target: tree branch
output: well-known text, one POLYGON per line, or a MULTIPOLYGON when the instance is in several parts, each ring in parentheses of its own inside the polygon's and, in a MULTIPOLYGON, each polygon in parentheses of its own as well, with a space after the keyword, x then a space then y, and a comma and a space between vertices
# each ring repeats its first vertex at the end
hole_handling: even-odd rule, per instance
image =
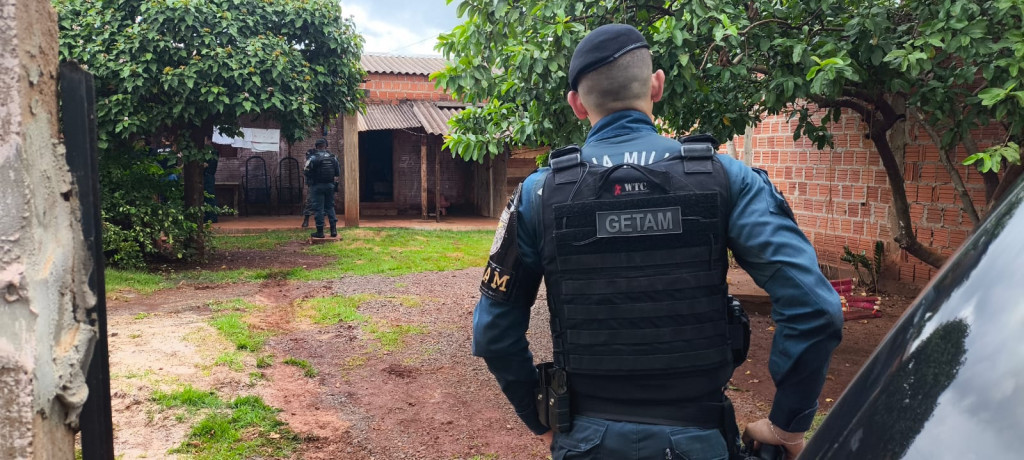
POLYGON ((829 101, 819 96, 812 96, 811 100, 816 102, 821 107, 836 107, 849 109, 859 114, 864 122, 869 125, 869 137, 875 145, 883 164, 893 197, 892 208, 897 220, 897 227, 894 232, 893 240, 903 249, 916 258, 929 265, 937 268, 942 266, 948 257, 940 254, 921 244, 917 239, 913 231, 913 224, 910 217, 904 179, 898 162, 887 139, 887 132, 900 117, 890 123, 885 120, 879 124, 875 123, 877 110, 860 103, 856 98, 844 97, 829 101))
POLYGON ((1005 194, 1017 181, 1024 173, 1024 166, 1017 164, 1019 165, 1011 165, 1007 167, 1001 181, 998 186, 994 191, 990 203, 997 203, 1002 199, 1005 194))
POLYGON ((938 148, 939 152, 939 157, 950 176, 952 180, 954 187, 960 195, 961 203, 961 208, 969 217, 976 228, 979 223, 980 219, 976 209, 966 189, 959 171, 955 168, 950 159, 949 150, 944 148, 941 143, 941 138, 936 130, 925 121, 922 115, 916 108, 912 108, 911 111, 917 119, 918 124, 923 128, 938 148))

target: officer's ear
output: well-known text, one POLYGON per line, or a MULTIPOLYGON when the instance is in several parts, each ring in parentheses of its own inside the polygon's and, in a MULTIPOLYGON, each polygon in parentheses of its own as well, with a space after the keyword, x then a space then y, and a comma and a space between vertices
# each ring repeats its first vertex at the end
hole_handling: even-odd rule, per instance
POLYGON ((580 94, 576 91, 570 91, 567 95, 567 100, 572 109, 574 113, 580 120, 587 119, 589 115, 588 110, 584 106, 581 99, 580 94))
POLYGON ((660 69, 651 75, 651 98, 652 102, 659 102, 663 95, 665 79, 665 75, 663 70, 660 69))

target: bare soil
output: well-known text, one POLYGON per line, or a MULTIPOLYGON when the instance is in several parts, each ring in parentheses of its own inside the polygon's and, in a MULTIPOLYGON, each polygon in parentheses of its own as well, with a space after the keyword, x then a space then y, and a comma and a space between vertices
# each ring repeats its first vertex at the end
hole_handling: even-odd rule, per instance
MULTIPOLYGON (((472 311, 478 296, 479 268, 458 271, 422 273, 397 277, 367 276, 308 283, 272 280, 259 284, 233 284, 198 287, 185 285, 146 296, 119 296, 108 304, 116 452, 126 458, 167 458, 167 450, 179 445, 198 416, 174 410, 161 410, 148 399, 154 389, 172 390, 187 382, 198 388, 213 389, 225 400, 240 394, 256 394, 281 411, 280 417, 305 439, 296 458, 324 459, 546 459, 548 449, 521 424, 482 361, 470 355, 472 311), (207 324, 212 314, 208 301, 242 298, 264 307, 248 315, 252 327, 274 333, 260 353, 242 353, 243 371, 213 364, 218 356, 233 349, 207 324), (301 305, 302 298, 357 294, 376 294, 358 309, 376 324, 420 326, 424 333, 405 335, 402 348, 389 351, 359 325, 341 323, 329 326, 313 324, 301 305), (301 369, 281 363, 288 357, 308 360, 319 372, 315 378, 304 377, 301 369), (274 354, 274 365, 265 369, 255 368, 256 356, 274 354), (263 378, 253 378, 252 373, 261 371, 263 378)), ((729 275, 732 291, 740 295, 752 319, 753 331, 749 361, 734 373, 730 393, 741 425, 768 415, 774 390, 767 366, 773 329, 767 299, 744 273, 737 271, 729 275)), ((833 357, 820 403, 822 411, 827 411, 912 299, 902 296, 885 296, 882 318, 846 322, 843 342, 833 357)), ((528 336, 537 361, 551 358, 543 289, 534 310, 528 336)), ((239 260, 267 265, 269 257, 230 253, 220 264, 230 268, 239 260)))

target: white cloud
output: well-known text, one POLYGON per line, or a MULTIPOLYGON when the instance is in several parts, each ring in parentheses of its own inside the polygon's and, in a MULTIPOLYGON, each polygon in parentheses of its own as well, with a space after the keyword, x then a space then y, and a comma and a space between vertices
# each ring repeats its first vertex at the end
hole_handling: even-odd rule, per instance
POLYGON ((358 32, 365 38, 364 53, 418 54, 437 55, 433 48, 442 30, 428 27, 411 28, 407 25, 399 24, 392 20, 380 20, 374 19, 368 10, 361 5, 349 4, 343 4, 343 15, 352 16, 358 32))

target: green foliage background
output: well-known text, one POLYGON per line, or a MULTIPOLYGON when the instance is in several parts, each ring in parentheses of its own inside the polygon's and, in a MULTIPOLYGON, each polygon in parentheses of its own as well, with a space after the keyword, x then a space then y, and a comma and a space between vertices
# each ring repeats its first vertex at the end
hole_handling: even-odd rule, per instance
POLYGON ((146 257, 190 258, 207 237, 202 221, 201 163, 216 153, 201 146, 216 126, 223 134, 238 134, 240 119, 268 117, 280 123, 282 134, 289 143, 303 137, 309 129, 342 112, 353 112, 361 106, 363 71, 359 63, 363 43, 351 20, 343 17, 339 2, 330 0, 53 0, 58 16, 61 60, 80 62, 95 78, 105 236, 105 247, 111 264, 138 268, 146 257), (173 159, 180 155, 185 171, 161 168, 147 151, 146 140, 154 147, 170 146, 173 159), (165 181, 170 174, 177 174, 181 181, 165 181))
POLYGON ((663 101, 655 106, 655 114, 670 132, 707 132, 726 140, 770 115, 786 114, 800 121, 793 138, 808 137, 821 148, 831 142, 828 124, 839 120, 841 109, 862 108, 868 112, 882 110, 882 100, 898 94, 928 116, 926 122, 941 130, 943 148, 957 145, 971 130, 995 121, 1019 144, 1024 131, 1024 56, 1024 0, 629 0, 612 2, 605 0, 466 0, 457 9, 464 23, 440 37, 439 47, 451 64, 434 76, 439 85, 480 106, 455 116, 447 146, 467 159, 480 160, 501 150, 503 142, 530 146, 581 143, 587 130, 563 101, 568 90, 567 69, 574 47, 588 32, 606 23, 634 24, 649 41, 656 66, 668 74, 663 101))

